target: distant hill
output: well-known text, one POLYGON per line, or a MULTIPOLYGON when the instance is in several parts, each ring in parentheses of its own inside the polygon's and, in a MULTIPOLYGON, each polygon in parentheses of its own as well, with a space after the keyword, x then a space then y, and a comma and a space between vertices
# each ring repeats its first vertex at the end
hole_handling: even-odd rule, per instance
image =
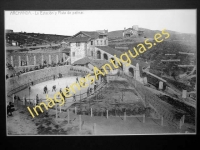
POLYGON ((18 32, 14 32, 12 33, 6 33, 6 41, 7 45, 11 45, 12 41, 18 42, 19 45, 35 46, 37 45, 50 44, 48 43, 56 44, 60 43, 65 38, 69 38, 70 36, 57 35, 49 34, 34 33, 18 32))
MULTIPOLYGON (((165 30, 170 34, 170 39, 173 40, 185 40, 183 41, 188 40, 190 42, 196 42, 196 35, 194 34, 181 33, 169 30, 165 30)), ((114 31, 108 32, 108 37, 110 40, 115 39, 122 39, 123 37, 123 30, 118 30, 114 31)), ((154 35, 157 33, 162 32, 158 30, 153 30, 142 28, 139 29, 144 31, 144 33, 143 37, 150 38, 154 38, 154 35)))

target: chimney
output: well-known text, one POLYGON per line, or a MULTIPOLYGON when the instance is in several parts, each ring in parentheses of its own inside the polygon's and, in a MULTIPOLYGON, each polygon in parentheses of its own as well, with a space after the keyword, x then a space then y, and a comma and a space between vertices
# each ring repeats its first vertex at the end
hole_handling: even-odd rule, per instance
POLYGON ((126 28, 124 26, 124 30, 126 30, 126 28))

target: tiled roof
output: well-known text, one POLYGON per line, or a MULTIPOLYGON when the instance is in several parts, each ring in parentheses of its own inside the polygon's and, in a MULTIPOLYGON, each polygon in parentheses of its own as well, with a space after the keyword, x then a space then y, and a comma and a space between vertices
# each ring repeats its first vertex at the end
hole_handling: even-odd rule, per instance
POLYGON ((79 32, 73 36, 63 41, 70 42, 86 42, 91 39, 94 39, 99 38, 99 35, 103 35, 108 33, 103 33, 95 31, 81 31, 79 32), (88 37, 74 37, 79 34, 81 33, 87 36, 88 37))
POLYGON ((83 58, 78 60, 73 63, 73 65, 84 65, 89 63, 93 65, 94 66, 95 66, 99 68, 105 64, 106 63, 108 63, 108 61, 106 60, 91 59, 87 57, 85 57, 83 58))
POLYGON ((73 63, 73 65, 84 65, 89 63, 90 61, 91 60, 87 57, 85 57, 83 58, 78 60, 73 63))
POLYGON ((70 52, 70 48, 65 48, 60 52, 64 52, 69 53, 70 52))
POLYGON ((82 31, 80 32, 84 33, 92 38, 94 38, 94 39, 99 37, 99 33, 95 31, 82 31))
POLYGON ((70 42, 86 42, 92 38, 88 37, 74 37, 72 38, 71 38, 67 41, 70 42))
POLYGON ((95 66, 99 68, 103 66, 105 64, 109 62, 106 60, 95 59, 94 61, 93 59, 93 63, 95 63, 95 66))

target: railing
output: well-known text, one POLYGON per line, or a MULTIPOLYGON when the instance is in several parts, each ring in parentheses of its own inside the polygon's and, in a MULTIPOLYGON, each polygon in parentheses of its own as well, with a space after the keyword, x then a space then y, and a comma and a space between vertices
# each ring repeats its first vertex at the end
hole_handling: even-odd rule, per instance
POLYGON ((120 74, 120 76, 126 78, 129 82, 131 84, 135 87, 136 90, 145 102, 146 103, 153 107, 158 112, 160 116, 162 116, 171 123, 175 126, 178 127, 178 125, 176 121, 177 120, 175 116, 172 112, 176 111, 172 108, 168 107, 165 106, 168 106, 163 104, 161 99, 154 94, 141 83, 137 81, 133 78, 128 76, 129 75, 124 74, 120 74))

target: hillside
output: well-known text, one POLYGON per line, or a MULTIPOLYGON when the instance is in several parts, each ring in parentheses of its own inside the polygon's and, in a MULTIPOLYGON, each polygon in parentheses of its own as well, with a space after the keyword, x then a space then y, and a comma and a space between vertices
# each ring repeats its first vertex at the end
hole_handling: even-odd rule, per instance
POLYGON ((14 32, 16 33, 7 33, 6 36, 6 40, 8 45, 11 45, 12 41, 18 42, 20 46, 21 45, 34 46, 38 45, 49 44, 49 43, 56 44, 60 42, 65 38, 71 37, 69 36, 58 35, 48 34, 33 33, 19 32, 20 33, 14 32))
MULTIPOLYGON (((180 87, 189 86, 186 84, 188 84, 193 87, 194 87, 197 78, 193 78, 185 80, 181 80, 179 81, 180 77, 180 75, 184 74, 188 74, 192 71, 193 67, 178 67, 178 65, 196 65, 196 55, 197 51, 196 44, 196 35, 192 34, 179 33, 172 31, 168 31, 166 32, 170 33, 170 38, 160 43, 148 50, 144 53, 139 55, 136 59, 141 61, 150 63, 151 72, 157 72, 157 75, 161 77, 164 76, 172 80, 174 80, 174 84, 180 85, 180 83, 178 82, 182 82, 184 84, 180 87), (180 61, 178 62, 163 62, 160 60, 167 60, 170 59, 180 59, 180 61), (188 52, 196 54, 194 56, 181 54, 178 52, 188 52), (175 54, 174 56, 166 55, 167 54, 175 54)), ((109 45, 114 48, 116 47, 116 49, 122 52, 127 52, 129 49, 132 50, 132 48, 137 46, 139 43, 143 43, 145 39, 144 37, 132 38, 125 38, 119 37, 116 39, 112 39, 109 41, 109 45), (121 47, 129 47, 127 48, 119 48, 121 47)), ((144 31, 144 36, 149 39, 153 42, 153 36, 157 33, 162 31, 155 30, 143 29, 145 32, 144 31)), ((122 34, 122 30, 118 30, 120 31, 114 31, 109 33, 109 37, 111 37, 118 36, 122 34)))
MULTIPOLYGON (((192 42, 196 42, 196 35, 194 34, 179 33, 174 31, 169 30, 165 30, 170 34, 170 39, 173 40, 184 40, 192 42)), ((115 39, 119 39, 123 38, 123 30, 115 30, 117 31, 112 31, 108 33, 108 37, 110 40, 115 39)), ((141 28, 139 29, 144 31, 144 35, 143 37, 149 38, 153 38, 155 34, 160 32, 162 31, 156 30, 151 30, 149 29, 141 28)))

